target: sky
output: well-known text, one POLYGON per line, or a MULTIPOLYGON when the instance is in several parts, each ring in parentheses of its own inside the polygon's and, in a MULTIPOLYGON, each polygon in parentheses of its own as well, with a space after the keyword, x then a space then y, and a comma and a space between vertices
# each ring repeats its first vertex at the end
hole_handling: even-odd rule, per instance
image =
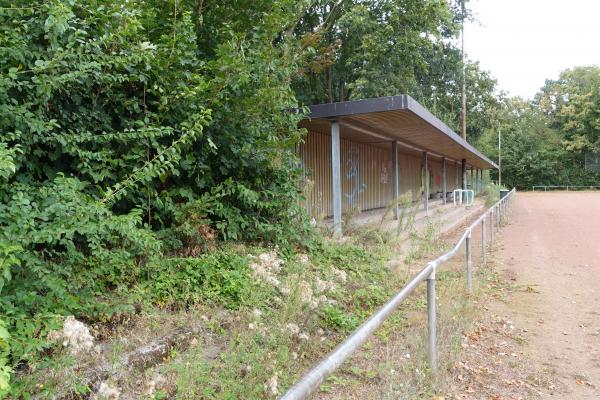
POLYGON ((489 70, 498 81, 499 88, 511 94, 531 99, 544 84, 546 79, 556 79, 561 71, 571 67, 585 65, 600 65, 600 0, 470 0, 469 6, 478 22, 465 25, 465 51, 470 59, 479 61, 483 70, 489 70))

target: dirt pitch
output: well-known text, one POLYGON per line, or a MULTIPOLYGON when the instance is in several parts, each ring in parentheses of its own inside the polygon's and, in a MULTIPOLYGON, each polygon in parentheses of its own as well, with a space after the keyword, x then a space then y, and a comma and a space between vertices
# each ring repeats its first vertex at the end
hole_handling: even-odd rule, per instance
POLYGON ((518 193, 514 205, 511 223, 502 230, 496 257, 502 269, 510 275, 519 289, 505 303, 497 305, 496 313, 504 315, 525 332, 526 342, 524 350, 532 367, 551 371, 557 383, 550 398, 567 399, 600 399, 600 193, 586 192, 555 192, 551 193, 518 193))

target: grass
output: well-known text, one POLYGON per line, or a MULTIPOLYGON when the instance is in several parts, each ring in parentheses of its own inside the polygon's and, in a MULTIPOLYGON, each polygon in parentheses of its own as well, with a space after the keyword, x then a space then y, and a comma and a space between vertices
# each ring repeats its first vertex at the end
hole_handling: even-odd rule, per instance
MULTIPOLYGON (((343 376, 355 376, 354 385, 343 385, 332 390, 331 383, 327 383, 327 391, 335 394, 322 395, 317 398, 381 398, 385 399, 410 398, 430 398, 439 393, 443 393, 448 384, 451 370, 463 346, 463 332, 469 331, 478 312, 478 302, 490 294, 499 298, 506 294, 506 289, 492 268, 492 261, 488 261, 488 268, 477 268, 474 280, 475 291, 470 298, 466 291, 466 279, 464 273, 464 259, 459 256, 457 260, 445 264, 437 274, 438 320, 438 341, 439 373, 433 378, 429 368, 426 345, 427 341, 426 296, 425 285, 421 285, 413 296, 408 299, 398 312, 393 315, 367 344, 369 351, 361 351, 345 364, 337 374, 343 376), (377 379, 361 377, 356 371, 367 370, 374 371, 374 366, 378 366, 377 379)), ((421 234, 413 234, 412 245, 407 259, 407 263, 419 265, 447 249, 449 244, 439 240, 439 227, 432 222, 421 234)), ((407 273, 400 281, 405 281, 411 277, 407 273)))
MULTIPOLYGON (((194 349, 162 366, 161 370, 165 375, 174 373, 178 376, 176 398, 254 398, 275 397, 282 387, 291 385, 304 369, 346 335, 376 307, 386 300, 391 288, 391 275, 383 264, 386 252, 386 247, 369 247, 370 251, 353 243, 340 244, 327 243, 320 251, 310 255, 310 264, 290 262, 285 271, 285 284, 296 289, 274 301, 273 305, 262 308, 260 317, 256 317, 256 313, 242 311, 236 315, 235 322, 228 331, 228 350, 222 353, 217 360, 203 361, 201 348, 194 349), (305 282, 320 282, 318 281, 338 282, 321 295, 328 298, 327 302, 315 309, 306 304, 306 296, 299 290, 305 282), (341 279, 339 271, 346 273, 345 281, 341 279), (196 363, 196 367, 190 368, 184 366, 196 363), (379 289, 369 291, 375 284, 379 289), (276 386, 268 384, 276 382, 276 386)), ((331 384, 341 384, 333 377, 331 384)))
MULTIPOLYGON (((352 234, 343 241, 326 241, 306 255, 288 254, 275 274, 279 284, 275 287, 264 279, 253 275, 251 265, 259 254, 273 253, 273 249, 228 246, 221 253, 205 258, 208 264, 178 259, 156 266, 156 287, 140 288, 139 298, 159 296, 161 308, 145 302, 144 311, 126 324, 111 328, 97 327, 111 347, 102 357, 116 361, 121 354, 156 337, 195 321, 202 321, 203 331, 197 338, 197 343, 183 351, 175 349, 156 366, 127 373, 114 382, 124 392, 140 395, 148 384, 154 382, 156 388, 144 398, 207 399, 251 399, 276 398, 311 366, 396 293, 412 275, 409 270, 393 271, 385 264, 397 255, 401 247, 401 239, 393 232, 354 227, 352 234), (168 284, 176 276, 175 286, 168 284), (222 262, 229 268, 220 269, 222 262)), ((324 384, 318 397, 403 398, 427 398, 444 387, 444 375, 431 376, 427 358, 425 284, 414 293, 359 352, 324 384)), ((438 321, 440 371, 448 370, 462 344, 462 334, 473 320, 474 304, 466 299, 464 275, 450 265, 438 273, 438 321)), ((84 392, 90 388, 81 385, 77 371, 95 361, 93 355, 83 361, 69 359, 64 352, 56 351, 51 358, 51 363, 19 378, 19 397, 29 392, 50 399, 64 386, 84 392)), ((430 222, 422 233, 413 233, 408 263, 419 264, 447 247, 438 239, 440 226, 430 222)), ((477 274, 475 288, 484 288, 492 276, 477 274)), ((477 300, 481 289, 472 297, 477 300)))
POLYGON ((428 220, 425 228, 423 232, 412 231, 410 234, 410 246, 405 261, 406 264, 413 264, 415 261, 424 259, 427 256, 439 250, 441 245, 443 249, 444 244, 439 241, 438 238, 440 234, 441 226, 439 222, 428 220))

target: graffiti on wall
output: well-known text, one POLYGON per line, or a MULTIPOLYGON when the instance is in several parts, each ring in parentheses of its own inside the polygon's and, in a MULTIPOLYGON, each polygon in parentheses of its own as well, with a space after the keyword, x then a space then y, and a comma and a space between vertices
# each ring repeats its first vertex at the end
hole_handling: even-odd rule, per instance
POLYGON ((387 167, 384 165, 382 165, 382 167, 380 175, 380 183, 386 185, 387 185, 388 181, 388 174, 387 167))
POLYGON ((346 179, 351 181, 350 192, 343 194, 346 198, 348 203, 353 209, 359 196, 366 191, 367 185, 363 182, 362 184, 360 181, 359 166, 359 154, 358 149, 352 146, 347 154, 346 169, 346 179))

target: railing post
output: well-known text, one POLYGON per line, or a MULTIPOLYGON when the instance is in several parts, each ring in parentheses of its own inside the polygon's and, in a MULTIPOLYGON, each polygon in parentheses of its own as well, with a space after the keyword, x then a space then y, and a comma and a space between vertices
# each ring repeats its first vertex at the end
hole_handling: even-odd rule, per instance
POLYGON ((499 209, 499 205, 496 205, 495 216, 495 228, 498 232, 499 230, 499 216, 500 214, 499 209))
POLYGON ((472 233, 470 229, 466 238, 466 260, 467 266, 466 264, 467 270, 467 286, 469 295, 472 295, 473 291, 472 274, 472 245, 471 241, 472 233))
POLYGON ((502 219, 504 214, 503 205, 503 201, 501 200, 498 206, 499 215, 498 216, 498 229, 499 231, 502 225, 502 219))
POLYGON ((495 227, 496 231, 499 231, 499 217, 500 213, 499 209, 499 205, 496 205, 495 216, 495 227))
POLYGON ((486 238, 486 217, 485 214, 482 220, 482 251, 483 265, 485 266, 487 263, 487 259, 486 238))
POLYGON ((490 213, 490 224, 489 222, 490 228, 490 251, 493 251, 494 241, 494 229, 495 231, 494 224, 495 226, 494 218, 495 220, 494 212, 494 208, 491 208, 490 213))
POLYGON ((437 349, 436 342, 437 344, 436 300, 436 276, 435 278, 436 269, 435 266, 427 279, 427 294, 428 316, 428 330, 429 352, 429 362, 432 373, 435 375, 437 371, 437 349))

